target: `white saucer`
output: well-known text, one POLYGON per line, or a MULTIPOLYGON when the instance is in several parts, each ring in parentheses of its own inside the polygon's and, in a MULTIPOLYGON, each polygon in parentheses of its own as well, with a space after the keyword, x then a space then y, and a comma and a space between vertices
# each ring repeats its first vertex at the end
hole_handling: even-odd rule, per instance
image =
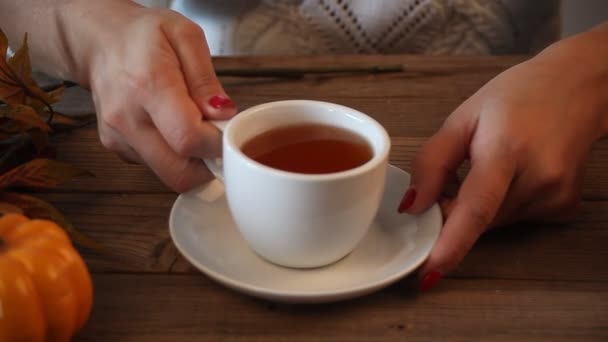
POLYGON ((314 303, 335 301, 360 296, 387 286, 415 270, 428 256, 442 228, 442 218, 439 206, 435 205, 423 214, 416 216, 398 214, 397 209, 403 194, 409 184, 409 174, 393 166, 389 166, 384 197, 378 214, 369 233, 353 252, 341 260, 326 267, 311 269, 290 269, 267 262, 252 251, 240 235, 229 212, 221 183, 214 181, 206 185, 205 189, 197 189, 179 196, 172 209, 169 222, 172 239, 179 250, 190 263, 213 279, 235 290, 268 300, 295 303, 314 303))

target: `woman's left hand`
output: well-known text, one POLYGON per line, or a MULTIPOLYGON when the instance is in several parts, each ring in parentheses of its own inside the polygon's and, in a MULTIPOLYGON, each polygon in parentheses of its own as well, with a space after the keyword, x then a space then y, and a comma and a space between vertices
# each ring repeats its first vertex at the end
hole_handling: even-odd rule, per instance
POLYGON ((430 289, 444 274, 453 270, 465 256, 482 233, 490 227, 522 220, 558 219, 572 214, 578 203, 585 166, 592 144, 607 132, 608 110, 608 65, 597 66, 577 64, 586 61, 578 56, 592 52, 582 50, 570 42, 562 42, 549 48, 536 57, 504 72, 488 83, 452 113, 441 128, 420 150, 414 161, 411 186, 404 198, 398 211, 416 214, 426 209, 439 199, 446 219, 444 228, 427 261, 421 269, 421 289, 430 289), (471 168, 455 197, 441 199, 446 183, 455 177, 457 169, 466 158, 470 160, 471 168))

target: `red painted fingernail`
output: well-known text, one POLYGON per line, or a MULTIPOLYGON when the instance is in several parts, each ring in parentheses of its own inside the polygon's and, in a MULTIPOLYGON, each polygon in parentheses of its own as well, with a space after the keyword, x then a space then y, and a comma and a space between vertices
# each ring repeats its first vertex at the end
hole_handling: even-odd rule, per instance
POLYGON ((430 290, 441 280, 443 276, 443 274, 437 271, 433 271, 428 273, 423 277, 419 287, 421 291, 425 292, 430 290))
POLYGON ((234 107, 235 105, 233 101, 228 98, 216 95, 217 96, 214 96, 209 99, 209 103, 213 108, 218 109, 230 107, 234 107))
POLYGON ((413 204, 416 198, 417 193, 415 189, 411 188, 409 189, 408 189, 400 203, 398 210, 399 213, 402 213, 409 209, 413 204))

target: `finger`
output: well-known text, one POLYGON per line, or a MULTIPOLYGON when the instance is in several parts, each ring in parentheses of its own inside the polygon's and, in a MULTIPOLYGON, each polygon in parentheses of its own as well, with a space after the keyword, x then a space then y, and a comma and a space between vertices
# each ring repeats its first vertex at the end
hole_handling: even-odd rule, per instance
POLYGON ((224 90, 216 76, 211 60, 210 53, 203 30, 197 25, 189 21, 183 20, 181 25, 176 25, 168 29, 169 39, 175 52, 177 55, 188 87, 190 95, 204 115, 206 119, 217 120, 224 120, 229 118, 236 114, 237 109, 234 103, 229 97, 224 90))
POLYGON ((136 151, 129 146, 126 146, 123 150, 116 152, 120 159, 127 163, 132 164, 146 165, 145 164, 143 160, 136 151))
POLYGON ((442 192, 446 183, 466 157, 470 138, 469 131, 463 123, 459 123, 454 119, 446 123, 422 148, 415 157, 412 168, 412 177, 409 189, 406 192, 398 210, 401 213, 406 212, 412 214, 416 214, 425 210, 434 203, 442 192))
POLYGON ((471 170, 465 179, 458 195, 454 202, 452 210, 436 243, 428 259, 420 270, 424 281, 420 284, 423 288, 426 278, 430 275, 435 279, 437 274, 444 274, 453 270, 465 256, 478 238, 494 218, 507 192, 515 171, 513 164, 506 158, 501 158, 499 151, 494 151, 473 162, 471 170))
MULTIPOLYGON (((128 163, 143 164, 143 161, 137 152, 130 146, 119 132, 104 122, 104 120, 98 117, 98 132, 100 141, 104 147, 116 153, 120 159, 128 163)), ((101 103, 98 99, 97 92, 93 91, 91 94, 95 108, 97 114, 102 113, 101 103)))
POLYGON ((455 201, 453 198, 449 198, 441 197, 438 202, 444 219, 444 223, 449 217, 454 207, 455 201))
POLYGON ((164 81, 173 86, 160 85, 158 91, 159 96, 152 97, 145 101, 144 109, 148 112, 152 120, 171 149, 184 158, 192 157, 203 158, 212 158, 219 157, 221 153, 221 133, 209 123, 202 120, 202 115, 196 104, 191 99, 180 75, 168 75, 164 76, 178 79, 164 81))
POLYGON ((134 148, 141 156, 145 162, 163 182, 176 192, 184 192, 195 186, 210 180, 212 176, 201 159, 195 158, 190 158, 181 156, 176 153, 171 148, 156 129, 150 125, 141 125, 136 134, 130 136, 130 142, 134 148))
POLYGON ((103 145, 107 148, 115 152, 119 157, 119 158, 128 163, 144 164, 143 159, 139 155, 126 141, 120 133, 111 127, 107 125, 100 124, 99 129, 100 139, 103 145))

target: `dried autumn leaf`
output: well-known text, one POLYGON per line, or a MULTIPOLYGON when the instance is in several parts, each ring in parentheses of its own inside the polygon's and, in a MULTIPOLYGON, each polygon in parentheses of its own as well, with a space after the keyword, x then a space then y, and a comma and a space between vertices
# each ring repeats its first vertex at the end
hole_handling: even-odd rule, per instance
POLYGON ((12 71, 7 62, 8 39, 2 30, 0 28, 0 95, 0 99, 10 98, 21 91, 19 84, 13 80, 14 76, 12 71))
POLYGON ((31 63, 29 57, 29 48, 27 42, 27 32, 24 36, 22 45, 8 61, 8 64, 13 72, 17 74, 25 84, 34 83, 35 81, 33 80, 31 63))
MULTIPOLYGON (((28 46, 27 43, 27 35, 26 33, 22 45, 7 62, 5 49, 0 56, 4 57, 0 61, 0 99, 5 102, 12 105, 20 104, 37 105, 49 105, 52 100, 37 84, 33 78, 28 46)), ((7 41, 6 35, 0 29, 0 41, 7 41)))
POLYGON ((41 159, 35 159, 14 168, 0 176, 0 189, 11 187, 46 188, 51 188, 79 176, 93 176, 90 172, 83 170, 72 165, 54 160, 39 158, 41 159))
POLYGON ((8 40, 6 36, 2 30, 0 28, 0 57, 2 60, 6 60, 8 47, 8 40))
POLYGON ((80 125, 78 120, 67 115, 56 112, 54 114, 53 121, 52 119, 53 124, 57 124, 67 126, 76 126, 80 125))
MULTIPOLYGON (((28 105, 30 105, 42 116, 49 122, 48 118, 51 117, 50 105, 55 103, 59 101, 64 92, 65 88, 64 86, 60 86, 47 91, 46 92, 46 98, 45 102, 37 100, 28 100, 28 105)), ((55 111, 52 112, 54 118, 55 111)))
POLYGON ((61 113, 55 112, 52 120, 51 125, 53 129, 74 128, 81 127, 87 125, 96 121, 96 114, 81 115, 74 117, 69 116, 61 113))
POLYGON ((58 210, 48 203, 30 195, 1 191, 9 187, 21 187, 50 188, 75 177, 83 175, 91 175, 90 173, 65 163, 43 158, 54 158, 54 149, 49 144, 49 133, 51 127, 68 128, 81 126, 84 122, 79 120, 73 120, 55 113, 51 105, 59 100, 63 93, 64 85, 55 86, 47 92, 39 87, 33 76, 26 35, 21 46, 12 57, 7 60, 8 39, 0 29, 0 215, 4 212, 21 212, 30 217, 50 219, 63 226, 75 242, 83 246, 103 252, 103 247, 77 231, 73 227, 58 210))
POLYGON ((56 88, 48 91, 46 93, 49 99, 49 104, 53 104, 59 101, 63 95, 65 88, 64 86, 60 86, 56 88))
POLYGON ((43 131, 47 132, 51 130, 49 126, 38 114, 32 107, 24 105, 4 105, 0 107, 0 118, 6 118, 10 119, 14 122, 18 123, 19 130, 22 132, 33 128, 37 128, 43 131))
POLYGON ((67 233, 71 236, 72 240, 81 246, 101 252, 104 252, 104 247, 90 238, 74 229, 73 225, 52 205, 38 198, 24 194, 8 192, 0 192, 0 203, 7 203, 20 209, 24 215, 32 218, 36 218, 52 220, 65 229, 67 233))

